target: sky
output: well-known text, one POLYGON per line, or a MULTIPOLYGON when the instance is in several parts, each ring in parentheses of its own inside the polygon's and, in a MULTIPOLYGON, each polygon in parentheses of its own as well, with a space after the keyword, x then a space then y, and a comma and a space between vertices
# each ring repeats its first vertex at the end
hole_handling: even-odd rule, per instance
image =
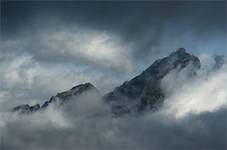
MULTIPOLYGON (((190 53, 199 57, 203 68, 211 68, 213 55, 227 55, 226 22, 226 1, 114 1, 4 1, 1 2, 0 33, 1 39, 0 48, 0 113, 17 105, 26 103, 31 104, 42 103, 54 95, 81 83, 90 82, 100 90, 103 94, 122 84, 125 80, 129 80, 150 66, 156 59, 164 57, 182 46, 190 53)), ((102 139, 106 142, 103 147, 119 144, 128 143, 127 147, 137 140, 135 144, 142 145, 149 143, 150 134, 143 135, 143 133, 151 133, 155 134, 153 144, 158 147, 163 144, 162 140, 173 139, 166 146, 176 145, 180 146, 186 144, 193 146, 199 145, 205 147, 208 141, 212 141, 209 146, 223 145, 225 136, 224 119, 226 109, 217 109, 226 102, 226 86, 227 80, 225 76, 226 68, 221 71, 210 75, 205 70, 195 81, 201 85, 191 84, 187 81, 181 83, 188 85, 181 89, 173 83, 177 78, 172 75, 164 80, 164 87, 167 92, 174 89, 168 98, 170 103, 166 103, 167 111, 151 118, 147 115, 140 119, 140 123, 132 117, 125 120, 111 120, 100 118, 101 124, 95 127, 100 132, 104 129, 98 140, 94 140, 96 132, 89 130, 90 126, 80 127, 79 125, 88 124, 92 124, 95 119, 87 120, 87 114, 79 120, 66 111, 58 112, 54 109, 44 113, 47 117, 39 123, 35 122, 41 118, 42 113, 28 118, 18 118, 14 116, 7 126, 0 122, 0 133, 5 130, 6 139, 14 139, 15 145, 19 144, 24 145, 27 138, 32 136, 25 134, 24 122, 30 122, 31 134, 36 134, 36 129, 40 132, 36 138, 30 141, 32 145, 53 145, 63 137, 65 137, 64 142, 74 146, 79 142, 73 142, 76 138, 66 133, 78 131, 81 136, 80 144, 86 144, 86 141, 99 146, 102 139), (46 143, 40 137, 49 133, 52 138, 56 137, 56 141, 52 140, 46 143), (192 111, 205 113, 179 119, 178 118, 192 111), (214 98, 219 95, 219 101, 205 105, 207 98, 214 98), (218 138, 214 139, 210 136, 206 136, 207 131, 213 127, 218 128, 211 134, 218 138), (184 135, 185 139, 179 139, 174 133, 179 129, 183 132, 178 133, 184 135), (165 121, 169 116, 164 113, 174 114, 171 122, 165 121), (194 143, 190 140, 193 136, 199 141, 202 137, 201 143, 194 143), (17 131, 17 136, 12 137, 18 124, 22 131, 17 131), (199 103, 192 101, 188 105, 188 97, 192 99, 199 99, 199 103), (135 129, 144 128, 141 132, 132 133, 135 129), (93 135, 88 140, 82 135, 89 134, 93 135), (176 104, 189 106, 176 109, 176 104), (136 125, 129 128, 127 121, 136 125), (222 118, 222 122, 213 122, 222 118), (115 142, 116 137, 123 137, 115 142), (146 130, 147 125, 153 126, 146 130), (140 142, 137 137, 145 140, 140 142), (70 126, 79 122, 77 126, 70 126), (110 126, 114 130, 107 130, 110 126), (202 94, 193 94, 198 91, 202 94), (59 130, 54 134, 55 128, 59 130), (160 131, 155 128, 160 126, 160 131), (17 141, 20 136, 22 141, 17 141), (181 90, 183 94, 177 94, 181 90), (188 123, 192 127, 186 126, 188 123), (206 78, 202 77, 205 73, 206 78), (46 128, 43 126, 51 126, 46 128)), ((1 114, 0 119, 4 120, 1 114)))
POLYGON ((56 93, 60 91, 66 90, 77 84, 85 82, 91 82, 104 93, 111 90, 116 86, 138 74, 151 65, 153 61, 166 55, 180 47, 186 48, 188 52, 198 55, 203 55, 226 54, 226 6, 224 1, 165 1, 160 2, 156 1, 135 2, 116 2, 110 1, 106 2, 52 1, 1 1, 1 48, 0 52, 1 70, 1 84, 6 86, 0 88, 4 96, 10 91, 9 98, 12 93, 18 100, 24 99, 31 102, 32 98, 34 102, 43 101, 56 93))

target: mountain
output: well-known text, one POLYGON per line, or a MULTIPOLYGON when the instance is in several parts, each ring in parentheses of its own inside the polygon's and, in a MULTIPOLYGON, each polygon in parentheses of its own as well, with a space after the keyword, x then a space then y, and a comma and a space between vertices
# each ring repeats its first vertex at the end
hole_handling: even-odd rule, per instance
POLYGON ((83 94, 87 94, 85 93, 88 92, 92 91, 98 94, 99 94, 99 91, 90 83, 84 83, 86 84, 81 84, 76 86, 69 90, 59 93, 55 96, 52 96, 50 99, 50 100, 44 102, 44 104, 40 106, 40 104, 37 104, 33 106, 27 105, 29 104, 20 105, 12 109, 12 111, 22 113, 28 113, 35 112, 39 110, 43 110, 44 109, 53 103, 58 103, 56 104, 62 105, 71 100, 76 99, 77 99, 77 97, 83 94))
POLYGON ((225 63, 225 56, 223 55, 217 55, 214 57, 215 63, 213 67, 213 70, 217 70, 221 68, 225 63))
MULTIPOLYGON (((181 71, 183 69, 188 66, 191 66, 189 74, 190 76, 196 74, 196 70, 200 68, 200 61, 197 57, 186 52, 185 48, 180 48, 168 56, 157 60, 149 67, 139 75, 132 79, 123 83, 121 86, 117 87, 112 91, 104 95, 102 98, 105 103, 109 104, 110 107, 114 116, 119 116, 128 113, 136 112, 137 113, 143 112, 146 110, 156 110, 161 105, 165 98, 165 94, 161 88, 160 84, 162 79, 173 70, 181 71)), ((69 90, 58 94, 56 96, 52 96, 49 101, 44 102, 44 104, 40 106, 39 104, 33 106, 25 105, 21 105, 14 108, 13 107, 13 111, 24 113, 35 112, 39 110, 45 109, 47 107, 52 103, 58 103, 61 105, 65 103, 70 100, 75 99, 82 94, 92 90, 99 93, 97 89, 90 83, 80 84, 80 85, 76 86, 69 90)))
POLYGON ((126 113, 133 112, 142 112, 147 109, 154 110, 158 108, 162 103, 165 97, 165 95, 160 86, 161 79, 162 79, 170 72, 175 69, 179 71, 186 67, 186 66, 191 65, 191 75, 195 74, 196 70, 200 68, 200 61, 197 57, 190 54, 186 52, 185 48, 179 48, 178 50, 172 53, 167 57, 160 59, 156 60, 153 64, 139 75, 129 81, 124 82, 121 86, 115 88, 112 92, 108 93, 104 96, 104 100, 111 105, 113 114, 118 116, 126 113))

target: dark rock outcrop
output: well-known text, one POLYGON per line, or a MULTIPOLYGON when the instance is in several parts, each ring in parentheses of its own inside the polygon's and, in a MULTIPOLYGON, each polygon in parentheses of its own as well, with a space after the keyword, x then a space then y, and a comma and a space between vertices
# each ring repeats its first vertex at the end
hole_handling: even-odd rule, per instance
POLYGON ((44 103, 41 107, 41 108, 45 108, 46 107, 50 104, 54 102, 58 102, 60 105, 63 104, 68 101, 72 99, 72 98, 75 99, 75 98, 83 93, 91 91, 94 91, 98 93, 100 92, 90 83, 84 83, 86 84, 81 84, 76 86, 71 89, 70 90, 59 93, 55 96, 52 96, 49 101, 44 102, 44 103))
POLYGON ((60 105, 64 104, 64 103, 73 99, 75 99, 82 94, 83 94, 87 92, 93 91, 99 94, 99 91, 90 83, 84 83, 86 84, 81 84, 76 86, 71 89, 70 90, 59 93, 55 96, 52 96, 50 99, 50 100, 44 102, 44 104, 40 106, 41 105, 37 104, 33 106, 31 106, 27 104, 18 106, 12 109, 13 112, 26 113, 36 112, 36 111, 44 109, 50 105, 50 104, 54 103, 58 103, 60 105))
POLYGON ((28 113, 31 112, 31 106, 27 105, 29 104, 23 104, 25 105, 20 105, 16 107, 15 107, 11 110, 14 112, 24 113, 28 113))
POLYGON ((111 104, 112 110, 115 115, 121 115, 125 113, 134 112, 142 112, 147 109, 154 110, 158 108, 163 101, 165 96, 160 86, 161 79, 174 69, 178 69, 179 71, 189 65, 191 65, 191 73, 194 74, 199 67, 200 69, 200 60, 196 57, 186 52, 185 48, 179 48, 178 50, 172 53, 167 57, 155 61, 149 68, 144 71, 139 75, 129 81, 124 82, 122 85, 114 89, 112 92, 108 93, 103 97, 106 102, 111 104))

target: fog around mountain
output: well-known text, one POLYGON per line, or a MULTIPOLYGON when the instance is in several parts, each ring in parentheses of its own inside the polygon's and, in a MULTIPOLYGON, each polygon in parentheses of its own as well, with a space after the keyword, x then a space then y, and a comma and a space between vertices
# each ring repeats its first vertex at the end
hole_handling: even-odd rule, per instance
POLYGON ((225 137, 226 139, 226 97, 227 79, 226 75, 227 71, 226 64, 218 70, 214 71, 202 69, 198 71, 196 76, 192 77, 188 77, 188 70, 192 69, 189 66, 177 73, 175 69, 162 79, 161 88, 165 91, 166 97, 163 105, 158 111, 146 111, 143 115, 128 114, 121 117, 113 117, 113 116, 108 104, 103 102, 103 99, 92 92, 87 92, 61 106, 55 104, 48 107, 43 111, 38 111, 34 113, 25 114, 21 114, 9 112, 1 112, 1 124, 0 129, 2 137, 2 146, 10 149, 15 148, 35 149, 39 148, 44 149, 53 148, 59 149, 74 148, 78 149, 87 148, 108 148, 112 149, 123 148, 196 148, 203 148, 224 149, 226 146, 225 137))
MULTIPOLYGON (((226 1, 189 1, 185 2, 171 1, 158 2, 154 1, 138 2, 97 2, 57 1, 53 2, 35 1, 1 1, 0 84, 0 149, 44 149, 177 149, 226 149, 226 119, 227 101, 226 26, 226 1), (156 61, 168 56, 182 46, 189 54, 199 58, 201 64, 200 69, 196 70, 196 74, 189 75, 192 69, 190 64, 180 69, 175 67, 156 83, 165 96, 162 106, 157 109, 146 110, 141 113, 127 113, 121 116, 115 116, 109 103, 104 102, 103 96, 139 75, 148 68, 156 61), (76 91, 73 87, 86 83, 91 83, 100 93, 88 91, 70 99, 63 104, 58 100, 54 103, 49 103, 53 95, 57 99, 59 94, 71 94, 76 91), (39 104, 41 108, 47 101, 49 106, 39 111, 26 113, 12 112, 12 108, 25 104, 32 106, 39 104)), ((146 81, 151 79, 149 75, 146 81)), ((139 92, 139 96, 145 94, 139 92)), ((128 104, 134 106, 130 101, 128 104)))

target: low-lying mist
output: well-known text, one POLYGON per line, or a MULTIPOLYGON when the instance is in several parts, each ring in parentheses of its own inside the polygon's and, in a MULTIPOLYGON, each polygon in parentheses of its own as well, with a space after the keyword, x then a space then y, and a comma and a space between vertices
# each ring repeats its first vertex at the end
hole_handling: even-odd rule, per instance
POLYGON ((198 71, 196 76, 187 76, 188 67, 180 72, 173 71, 162 80, 162 87, 166 97, 163 105, 157 112, 149 111, 142 115, 126 115, 122 117, 113 117, 107 104, 99 97, 93 93, 86 93, 75 99, 70 101, 62 106, 52 104, 47 109, 34 113, 22 115, 5 111, 0 111, 0 130, 1 146, 4 149, 86 149, 90 148, 95 149, 139 149, 148 148, 163 149, 190 148, 197 149, 201 148, 218 149, 226 149, 226 113, 227 95, 226 91, 227 87, 227 66, 223 65, 220 69, 213 71, 211 69, 203 68, 198 71))

